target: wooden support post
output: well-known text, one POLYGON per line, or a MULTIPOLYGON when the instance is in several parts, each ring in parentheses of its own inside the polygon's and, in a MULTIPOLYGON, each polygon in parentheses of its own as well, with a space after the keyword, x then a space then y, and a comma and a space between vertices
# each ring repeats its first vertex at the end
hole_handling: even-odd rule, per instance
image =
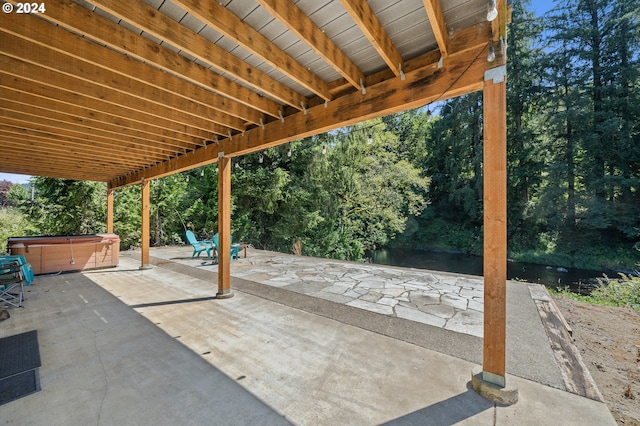
POLYGON ((506 163, 507 154, 506 145, 506 66, 486 72, 483 95, 484 133, 484 246, 484 331, 483 366, 483 380, 499 386, 505 386, 506 320, 506 278, 507 258, 506 243, 507 220, 506 213, 507 208, 506 195, 507 184, 506 163))
POLYGON ((106 229, 107 233, 114 233, 114 228, 113 224, 114 220, 114 190, 107 190, 107 218, 106 229))
POLYGON ((150 244, 150 181, 143 179, 141 183, 141 238, 141 264, 140 269, 151 269, 149 254, 150 244))
POLYGON ((220 152, 218 158, 218 228, 218 288, 216 298, 227 298, 233 296, 230 286, 230 265, 231 225, 230 214, 231 192, 231 159, 228 157, 224 157, 224 153, 220 152))

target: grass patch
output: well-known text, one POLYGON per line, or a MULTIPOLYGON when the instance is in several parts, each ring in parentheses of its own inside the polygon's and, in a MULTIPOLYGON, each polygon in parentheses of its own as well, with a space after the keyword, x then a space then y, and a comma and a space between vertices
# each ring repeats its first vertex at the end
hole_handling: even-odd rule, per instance
POLYGON ((602 285, 588 295, 583 295, 572 292, 567 288, 563 289, 559 289, 547 288, 551 294, 558 295, 579 301, 599 305, 619 307, 626 306, 640 312, 640 277, 634 277, 622 274, 619 279, 614 279, 607 281, 602 280, 602 285))

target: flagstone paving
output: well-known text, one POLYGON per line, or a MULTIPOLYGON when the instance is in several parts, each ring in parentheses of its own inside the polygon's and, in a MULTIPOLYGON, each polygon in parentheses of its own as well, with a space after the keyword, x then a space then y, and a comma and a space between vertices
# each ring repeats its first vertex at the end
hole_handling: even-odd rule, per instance
MULTIPOLYGON (((267 285, 277 287, 361 309, 423 323, 461 333, 483 337, 483 277, 477 277, 422 270, 304 257, 253 249, 249 249, 248 257, 234 260, 231 265, 231 276, 267 285)), ((174 248, 163 250, 154 249, 154 256, 167 258, 191 266, 197 265, 217 270, 217 265, 205 263, 205 259, 189 258, 190 248, 174 248)))

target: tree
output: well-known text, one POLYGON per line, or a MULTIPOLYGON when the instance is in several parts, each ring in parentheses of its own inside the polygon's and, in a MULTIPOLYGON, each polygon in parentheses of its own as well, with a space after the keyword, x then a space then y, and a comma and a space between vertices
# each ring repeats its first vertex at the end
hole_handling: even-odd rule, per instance
POLYGON ((530 1, 520 1, 513 4, 513 19, 509 26, 507 96, 508 166, 508 232, 511 249, 517 246, 528 245, 536 238, 537 228, 531 219, 530 210, 542 182, 542 142, 535 124, 539 110, 543 105, 543 75, 540 71, 543 54, 541 47, 542 20, 526 9, 530 1))
POLYGON ((38 177, 33 177, 31 183, 35 186, 36 198, 32 200, 24 200, 19 207, 33 222, 36 229, 42 234, 59 235, 89 234, 105 231, 106 217, 106 202, 105 204, 106 184, 98 182, 78 181, 38 177))
POLYGON ((7 207, 9 203, 8 194, 10 190, 13 185, 10 181, 5 180, 1 180, 3 181, 0 181, 0 209, 6 208, 7 207))

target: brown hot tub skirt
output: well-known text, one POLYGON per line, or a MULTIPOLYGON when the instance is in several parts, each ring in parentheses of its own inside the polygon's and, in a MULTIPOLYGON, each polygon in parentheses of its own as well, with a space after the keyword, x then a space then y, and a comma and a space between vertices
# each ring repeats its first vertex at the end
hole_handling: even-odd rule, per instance
POLYGON ((114 234, 92 234, 94 235, 61 236, 12 237, 8 239, 8 247, 10 254, 15 255, 23 254, 30 263, 35 275, 46 274, 64 271, 79 270, 117 266, 119 261, 119 250, 120 238, 114 234))

